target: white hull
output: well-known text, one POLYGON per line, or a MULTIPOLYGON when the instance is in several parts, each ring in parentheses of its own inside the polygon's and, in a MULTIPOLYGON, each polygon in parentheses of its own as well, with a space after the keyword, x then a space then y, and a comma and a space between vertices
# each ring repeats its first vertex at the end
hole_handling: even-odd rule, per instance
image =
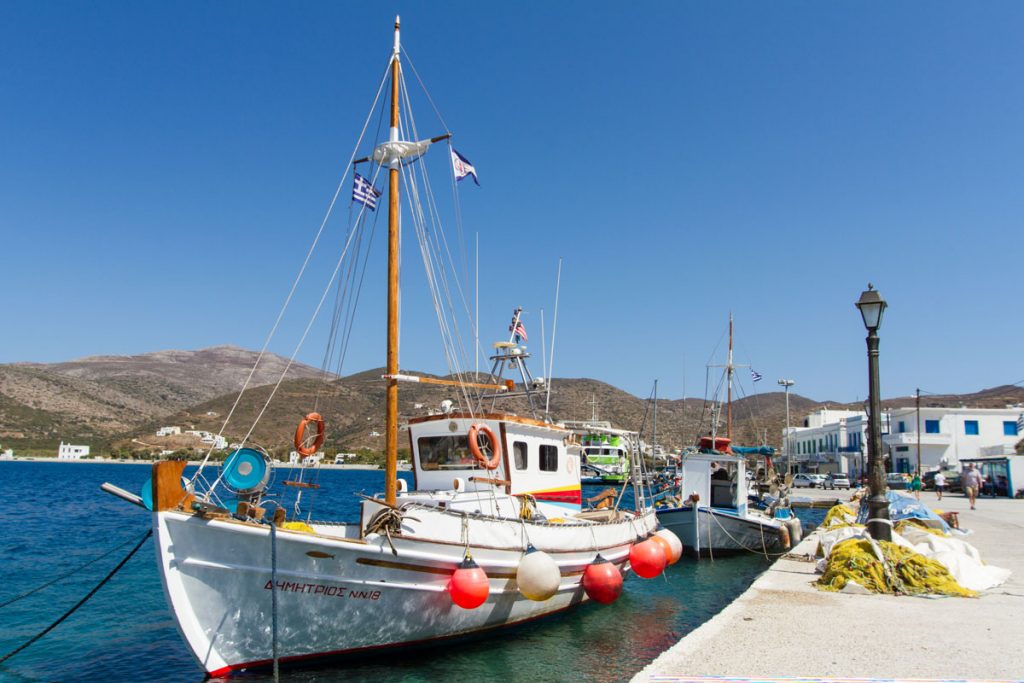
MULTIPOLYGON (((391 537, 397 553, 393 553, 386 537, 375 533, 360 539, 360 525, 312 525, 316 533, 277 530, 278 651, 281 662, 293 662, 318 656, 339 655, 466 635, 547 615, 585 601, 586 597, 580 585, 583 571, 598 553, 626 571, 630 544, 657 526, 654 512, 632 520, 594 524, 553 524, 526 522, 415 507, 407 512, 400 535, 391 537), (559 591, 546 602, 532 602, 519 594, 514 576, 525 547, 524 537, 556 559, 563 576, 559 591), (467 610, 454 605, 447 592, 448 580, 463 556, 468 535, 470 553, 491 579, 488 600, 477 609, 467 610)), ((156 544, 164 589, 181 632, 202 667, 213 676, 272 663, 271 539, 269 526, 223 519, 212 520, 176 510, 154 513, 156 544)))
POLYGON ((781 523, 757 512, 739 516, 735 510, 715 508, 686 506, 677 508, 659 509, 657 515, 661 524, 678 535, 688 552, 699 555, 705 555, 715 552, 748 551, 759 553, 768 552, 778 552, 782 547, 780 533, 781 523))

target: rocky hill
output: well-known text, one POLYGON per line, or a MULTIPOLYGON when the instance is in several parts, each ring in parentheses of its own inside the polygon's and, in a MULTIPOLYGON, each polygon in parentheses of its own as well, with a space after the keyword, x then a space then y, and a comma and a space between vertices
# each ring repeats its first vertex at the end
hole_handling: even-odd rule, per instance
MULTIPOLYGON (((255 352, 232 346, 219 346, 195 351, 165 351, 129 356, 96 356, 55 364, 25 363, 0 365, 0 443, 17 447, 54 447, 60 439, 102 443, 114 436, 134 430, 151 421, 241 388, 257 357, 255 352)), ((288 363, 285 358, 268 353, 252 379, 254 385, 275 382, 288 363)), ((289 378, 319 378, 320 370, 294 363, 287 373, 289 378)))
MULTIPOLYGON (((95 356, 65 363, 0 365, 0 443, 21 452, 32 448, 54 451, 59 440, 92 444, 98 452, 113 444, 135 448, 141 442, 156 448, 178 448, 173 442, 157 444, 152 432, 164 424, 219 433, 257 354, 230 345, 194 351, 165 351, 135 356, 95 356)), ((264 411, 273 386, 288 361, 280 356, 267 356, 223 433, 233 441, 244 436, 261 410, 263 415, 253 432, 253 441, 268 447, 286 450, 299 419, 309 411, 319 411, 327 419, 328 445, 340 450, 383 449, 384 384, 380 368, 341 378, 322 378, 318 369, 295 364, 264 411)), ((552 382, 551 413, 557 419, 587 420, 595 409, 598 417, 622 428, 642 431, 646 440, 652 437, 654 418, 652 403, 593 378, 557 378, 552 382)), ((785 393, 777 391, 738 398, 733 404, 733 436, 736 443, 779 445, 786 418, 785 393)), ((711 406, 702 399, 662 399, 658 400, 657 423, 658 443, 674 448, 690 444, 711 429, 711 406)), ((922 405, 997 407, 1024 402, 1024 387, 1000 386, 968 395, 922 396, 922 405)), ((400 384, 400 414, 404 417, 422 414, 449 398, 458 404, 457 391, 450 387, 407 383, 400 384)), ((820 407, 862 409, 862 404, 815 401, 790 393, 791 424, 800 426, 805 415, 820 407)), ((529 415, 529 406, 519 399, 503 403, 502 408, 529 415)), ((913 397, 885 399, 884 407, 913 406, 913 397)), ((719 415, 719 433, 725 433, 726 413, 719 415)))

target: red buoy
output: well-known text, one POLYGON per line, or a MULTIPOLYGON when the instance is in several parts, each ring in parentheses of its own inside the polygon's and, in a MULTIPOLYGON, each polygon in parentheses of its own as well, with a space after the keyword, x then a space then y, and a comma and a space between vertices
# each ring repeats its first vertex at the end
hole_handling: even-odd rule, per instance
POLYGON ((662 546, 651 538, 631 546, 629 557, 631 569, 639 576, 643 578, 654 578, 662 572, 667 564, 668 557, 662 546))
POLYGON ((489 580, 483 569, 479 567, 471 557, 467 554, 464 560, 452 575, 448 585, 448 590, 453 603, 465 609, 473 609, 481 605, 487 598, 489 594, 489 580))
POLYGON ((598 554, 593 563, 587 566, 582 577, 582 585, 587 595, 597 602, 604 604, 610 604, 618 598, 622 591, 623 579, 620 571, 616 566, 598 554))

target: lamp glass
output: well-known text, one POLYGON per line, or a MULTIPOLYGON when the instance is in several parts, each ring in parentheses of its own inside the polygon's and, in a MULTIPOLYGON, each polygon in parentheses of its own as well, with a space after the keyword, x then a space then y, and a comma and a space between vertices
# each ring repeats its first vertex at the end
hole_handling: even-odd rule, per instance
POLYGON ((861 313, 865 327, 869 330, 876 329, 880 326, 883 313, 887 305, 876 290, 870 289, 863 292, 859 300, 856 304, 861 313))

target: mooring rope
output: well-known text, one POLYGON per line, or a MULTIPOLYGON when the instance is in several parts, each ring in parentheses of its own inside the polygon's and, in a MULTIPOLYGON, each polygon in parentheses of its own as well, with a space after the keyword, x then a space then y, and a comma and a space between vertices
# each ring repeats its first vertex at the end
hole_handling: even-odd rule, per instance
POLYGON ((133 542, 130 538, 119 545, 108 550, 102 554, 75 568, 33 589, 0 603, 0 609, 32 595, 58 582, 75 574, 102 559, 110 555, 133 542))
POLYGON ((12 657, 36 642, 69 617, 83 605, 124 566, 152 534, 152 529, 149 529, 126 556, 88 593, 71 608, 55 621, 39 633, 17 648, 0 658, 1 663, 12 657))

